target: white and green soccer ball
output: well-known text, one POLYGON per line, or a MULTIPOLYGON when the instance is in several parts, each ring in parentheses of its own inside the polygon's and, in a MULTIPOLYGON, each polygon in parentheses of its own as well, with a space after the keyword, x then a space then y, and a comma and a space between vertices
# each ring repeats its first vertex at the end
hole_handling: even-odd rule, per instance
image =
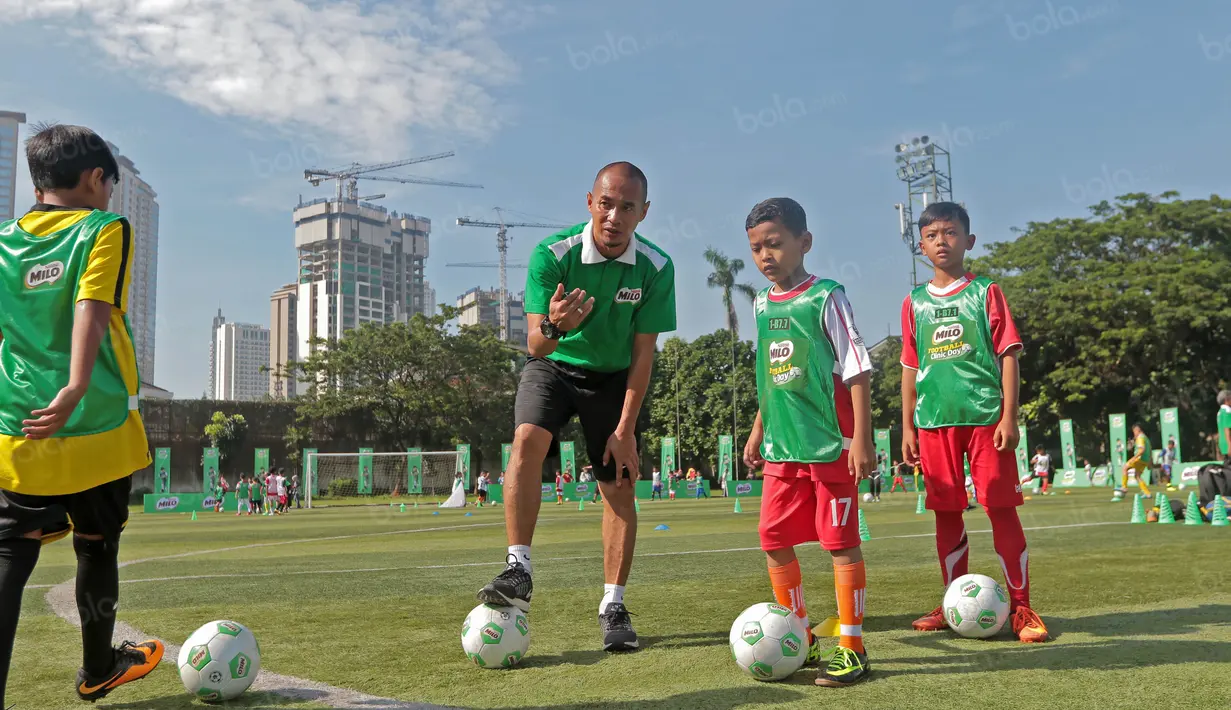
POLYGON ((752 678, 762 681, 773 681, 787 678, 802 667, 807 657, 807 630, 802 620, 787 607, 772 603, 759 603, 748 608, 735 620, 730 632, 729 640, 733 658, 739 667, 752 678))
POLYGON ((479 667, 488 668, 507 669, 519 664, 527 652, 530 644, 530 630, 527 616, 516 607, 481 604, 473 609, 465 619, 461 632, 462 648, 468 658, 479 667))
POLYGON ((981 574, 967 574, 956 579, 950 584, 945 594, 942 605, 944 616, 950 628, 959 635, 966 638, 988 638, 998 633, 1008 619, 1010 607, 1008 597, 1004 589, 996 580, 981 574))
POLYGON ((194 632, 183 644, 178 655, 177 664, 181 680, 189 693, 204 701, 215 702, 235 699, 250 687, 260 671, 260 647, 253 633, 246 627, 234 621, 218 620, 205 624, 194 632))

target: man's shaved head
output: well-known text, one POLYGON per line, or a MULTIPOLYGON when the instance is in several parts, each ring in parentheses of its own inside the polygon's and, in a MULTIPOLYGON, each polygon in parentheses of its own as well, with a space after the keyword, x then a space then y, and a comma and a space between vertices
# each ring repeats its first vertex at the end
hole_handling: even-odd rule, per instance
POLYGON ((600 169, 595 178, 595 185, 597 186, 605 175, 611 174, 634 180, 640 184, 642 188, 642 202, 648 201, 648 181, 643 171, 635 165, 626 161, 617 161, 609 164, 600 169))

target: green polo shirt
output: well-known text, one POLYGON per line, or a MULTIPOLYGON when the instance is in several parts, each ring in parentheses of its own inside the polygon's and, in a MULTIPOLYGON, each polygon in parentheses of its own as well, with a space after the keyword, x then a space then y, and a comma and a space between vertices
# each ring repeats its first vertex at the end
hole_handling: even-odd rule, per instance
POLYGON ((1219 451, 1223 456, 1228 456, 1228 448, 1225 431, 1226 429, 1231 428, 1231 406, 1221 405, 1217 417, 1217 436, 1219 451))
POLYGON ((564 283, 566 294, 579 287, 596 300, 591 313, 581 325, 563 337, 549 359, 598 372, 614 372, 630 367, 634 334, 662 333, 676 330, 676 317, 673 264, 668 254, 638 234, 621 256, 608 260, 600 254, 592 238, 592 221, 562 231, 542 241, 530 256, 524 303, 524 312, 546 315, 557 284, 564 283))

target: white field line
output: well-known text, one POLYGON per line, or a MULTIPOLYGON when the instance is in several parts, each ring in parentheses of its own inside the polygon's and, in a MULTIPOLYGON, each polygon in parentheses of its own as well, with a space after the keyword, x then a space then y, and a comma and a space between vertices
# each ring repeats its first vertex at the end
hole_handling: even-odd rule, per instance
MULTIPOLYGON (((503 562, 486 561, 450 564, 290 571, 271 573, 235 573, 188 575, 120 580, 122 584, 130 584, 211 579, 233 579, 314 575, 354 574, 503 566, 503 562)), ((125 566, 139 563, 179 558, 191 555, 208 554, 292 542, 310 542, 343 538, 383 535, 391 533, 365 534, 272 543, 265 543, 130 561, 120 566, 125 566)), ((759 551, 761 547, 749 547, 693 550, 647 553, 637 553, 636 557, 662 557, 759 551)), ((1025 531, 1035 531, 1128 524, 1119 522, 1100 522, 1032 527, 1026 527, 1025 531)), ((934 537, 934 532, 876 537, 871 541, 934 537)), ((538 562, 556 562, 594 560, 595 555, 545 558, 538 562)), ((424 532, 454 529, 446 527, 403 531, 398 532, 424 532)), ((57 585, 27 585, 27 589, 49 589, 57 585)), ((992 530, 972 530, 967 534, 988 534, 992 530)), ((456 528, 476 527, 476 525, 467 525, 456 528)))

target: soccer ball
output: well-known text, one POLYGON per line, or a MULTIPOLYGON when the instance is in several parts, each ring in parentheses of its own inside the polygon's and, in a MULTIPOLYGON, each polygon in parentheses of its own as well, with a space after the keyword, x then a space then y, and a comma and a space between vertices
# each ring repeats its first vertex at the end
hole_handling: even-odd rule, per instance
POLYGON ((481 604, 473 609, 465 619, 461 632, 462 647, 468 658, 480 668, 510 668, 520 663, 527 651, 530 643, 530 630, 527 616, 516 607, 481 604))
POLYGON ((863 500, 865 503, 868 502, 872 502, 873 498, 873 496, 870 492, 863 494, 863 500))
POLYGON ((807 630, 802 620, 786 607, 771 603, 760 603, 752 606, 739 615, 732 626, 729 638, 733 658, 740 668, 753 678, 762 681, 771 681, 785 679, 803 666, 807 656, 807 630))
POLYGON ((250 687, 260 671, 260 648, 256 638, 248 628, 233 621, 219 620, 206 624, 195 631, 182 645, 177 662, 181 680, 189 693, 205 701, 221 701, 235 699, 250 687))
POLYGON ((1005 590, 992 578, 977 574, 967 574, 956 579, 950 584, 945 594, 942 605, 944 616, 951 629, 961 636, 967 638, 989 638, 999 632, 1009 617, 1009 601, 1005 590))

